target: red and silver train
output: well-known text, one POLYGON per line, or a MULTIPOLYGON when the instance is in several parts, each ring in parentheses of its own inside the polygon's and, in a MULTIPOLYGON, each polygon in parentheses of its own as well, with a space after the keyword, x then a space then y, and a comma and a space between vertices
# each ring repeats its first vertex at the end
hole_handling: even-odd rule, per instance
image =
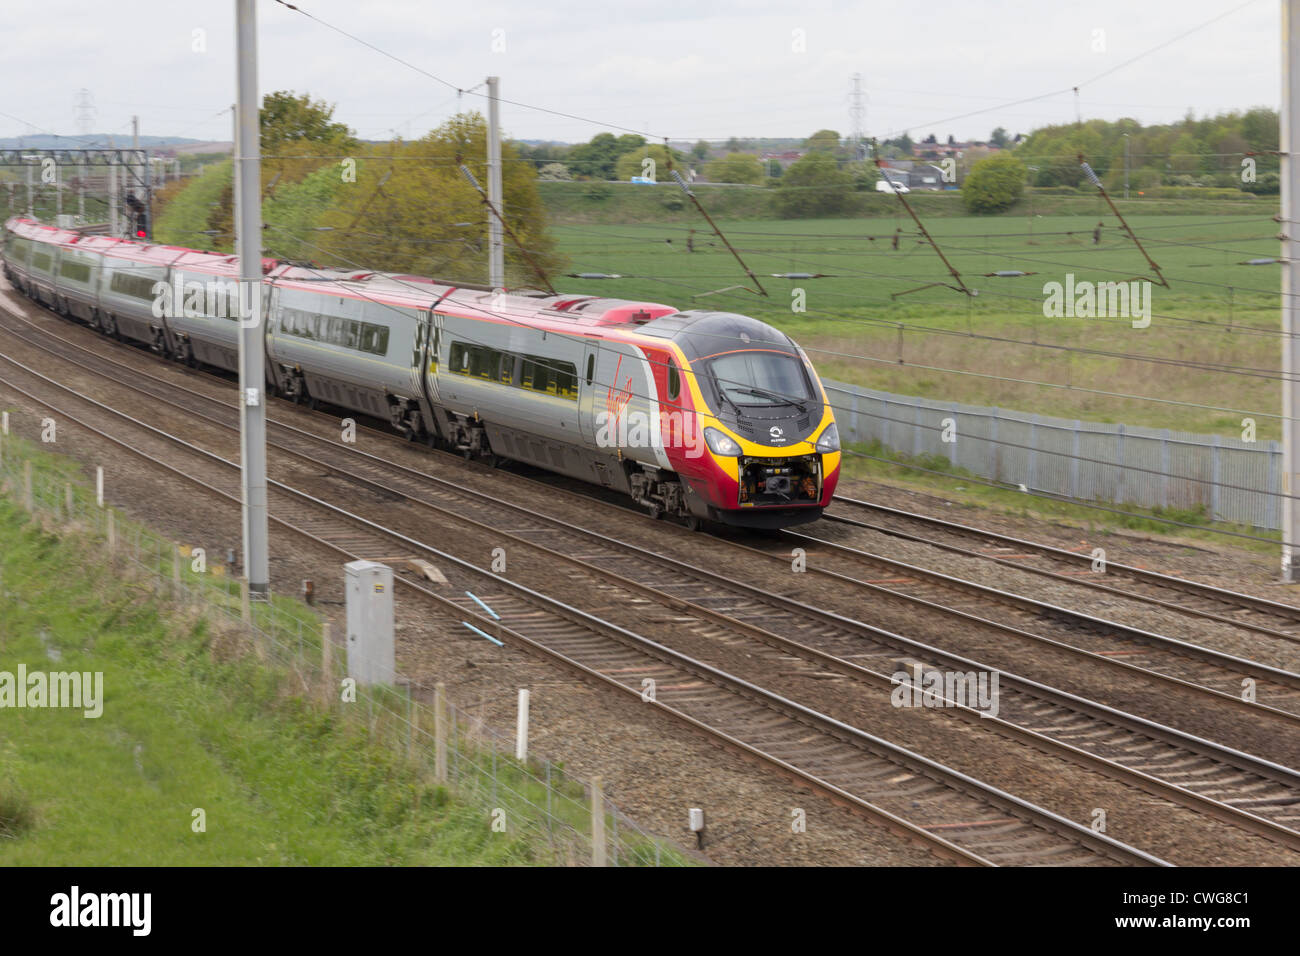
MULTIPOLYGON (((491 461, 516 460, 622 492, 656 515, 680 516, 693 529, 708 521, 751 527, 782 527, 815 520, 832 499, 840 468, 840 444, 832 409, 810 360, 784 332, 745 315, 586 295, 492 292, 408 275, 315 269, 264 259, 262 296, 268 392, 302 402, 325 403, 387 420, 408 437, 491 461)), ((237 259, 232 255, 86 235, 15 217, 4 226, 2 254, 6 276, 29 297, 113 337, 139 343, 170 359, 236 371, 240 312, 237 259)))

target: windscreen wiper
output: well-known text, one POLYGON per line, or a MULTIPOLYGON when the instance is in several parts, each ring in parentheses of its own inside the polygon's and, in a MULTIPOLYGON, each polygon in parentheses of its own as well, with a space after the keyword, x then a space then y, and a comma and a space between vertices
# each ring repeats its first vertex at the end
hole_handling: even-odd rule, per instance
POLYGON ((769 398, 780 404, 787 404, 795 406, 801 412, 807 412, 806 405, 802 402, 781 394, 761 389, 749 387, 735 389, 738 391, 758 397, 769 398))

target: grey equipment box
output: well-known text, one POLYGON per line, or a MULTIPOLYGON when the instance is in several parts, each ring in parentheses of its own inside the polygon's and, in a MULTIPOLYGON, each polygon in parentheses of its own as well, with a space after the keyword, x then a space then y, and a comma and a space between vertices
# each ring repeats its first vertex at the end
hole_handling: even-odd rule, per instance
POLYGON ((393 570, 385 564, 363 560, 345 564, 347 623, 347 675, 363 685, 395 683, 394 611, 393 598, 393 570))

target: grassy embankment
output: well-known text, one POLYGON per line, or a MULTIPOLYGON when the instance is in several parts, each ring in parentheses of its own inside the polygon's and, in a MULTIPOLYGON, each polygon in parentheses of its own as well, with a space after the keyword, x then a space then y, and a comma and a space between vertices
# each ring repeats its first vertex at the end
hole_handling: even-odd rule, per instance
MULTIPOLYGON (((0 709, 0 865, 408 865, 523 864, 565 861, 551 850, 533 807, 547 806, 545 788, 513 762, 458 738, 459 759, 496 767, 495 801, 467 786, 438 786, 420 747, 412 755, 403 724, 385 718, 382 708, 339 703, 336 682, 317 679, 320 643, 316 614, 298 602, 279 599, 275 608, 284 642, 301 641, 299 663, 250 640, 238 623, 238 591, 184 567, 184 581, 203 600, 178 602, 166 594, 172 563, 167 554, 141 546, 146 566, 124 559, 140 538, 130 524, 118 523, 118 554, 109 556, 104 538, 92 528, 93 500, 77 486, 71 523, 63 499, 64 483, 77 480, 75 465, 7 438, 0 509, 0 670, 103 672, 102 717, 86 718, 81 709, 0 709), (31 456, 37 496, 63 513, 34 519, 23 508, 15 454, 31 456), (506 832, 493 832, 490 812, 495 805, 506 809, 506 832), (206 832, 194 832, 197 809, 204 812, 206 832), (222 602, 234 608, 233 618, 217 611, 222 602)), ((580 783, 558 779, 551 795, 557 826, 583 831, 588 821, 580 783)))

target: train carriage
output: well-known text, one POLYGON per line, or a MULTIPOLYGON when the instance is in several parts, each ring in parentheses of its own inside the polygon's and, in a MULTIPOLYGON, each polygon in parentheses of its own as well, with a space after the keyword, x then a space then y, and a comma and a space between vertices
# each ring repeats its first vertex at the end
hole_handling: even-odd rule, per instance
POLYGON ((112 244, 112 240, 75 236, 60 246, 58 266, 58 307, 66 314, 89 324, 94 322, 98 307, 103 258, 102 247, 112 244))
POLYGON ((106 334, 138 342, 161 354, 170 354, 166 313, 158 308, 161 303, 159 285, 166 286, 170 283, 172 262, 189 251, 178 247, 156 246, 127 241, 118 241, 103 251, 98 294, 98 325, 106 334))
POLYGON ((267 342, 275 381, 286 398, 322 401, 384 419, 414 438, 427 435, 434 414, 423 393, 421 373, 428 336, 430 295, 382 275, 325 271, 288 266, 272 273, 267 342))
MULTIPOLYGON (((744 315, 593 296, 493 292, 412 276, 316 269, 262 260, 268 384, 287 398, 332 405, 386 419, 407 436, 494 462, 512 458, 626 493, 652 513, 682 516, 692 528, 707 520, 747 526, 778 527, 815 520, 831 500, 839 473, 840 449, 832 410, 808 356, 782 331, 744 315)), ((178 359, 237 370, 240 318, 251 303, 239 298, 238 260, 233 256, 112 239, 81 238, 20 219, 5 226, 5 269, 26 292, 86 308, 86 272, 60 275, 59 261, 100 270, 94 324, 178 359), (37 256, 51 256, 50 268, 32 269, 37 256)))

